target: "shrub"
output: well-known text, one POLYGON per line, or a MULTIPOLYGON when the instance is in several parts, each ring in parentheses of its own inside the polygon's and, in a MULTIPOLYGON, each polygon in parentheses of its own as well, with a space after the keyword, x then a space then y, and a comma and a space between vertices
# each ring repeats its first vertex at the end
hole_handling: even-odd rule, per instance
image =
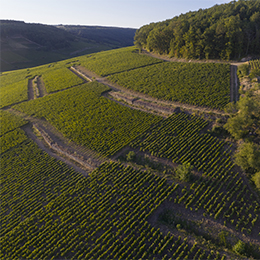
POLYGON ((190 181, 190 180, 192 176, 191 170, 193 169, 193 166, 189 163, 184 162, 183 165, 179 165, 176 170, 176 175, 180 180, 185 181, 190 181))
POLYGON ((136 155, 134 151, 129 151, 129 152, 126 156, 127 161, 134 161, 136 157, 136 155))
POLYGON ((240 240, 233 246, 233 251, 237 253, 242 255, 245 254, 246 248, 246 244, 240 240))

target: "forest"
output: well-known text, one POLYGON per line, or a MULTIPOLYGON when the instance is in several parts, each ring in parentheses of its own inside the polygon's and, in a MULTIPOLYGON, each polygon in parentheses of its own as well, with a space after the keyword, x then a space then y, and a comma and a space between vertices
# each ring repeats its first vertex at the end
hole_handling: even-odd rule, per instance
POLYGON ((156 23, 151 23, 142 27, 136 31, 135 38, 135 44, 139 49, 143 48, 151 52, 155 52, 161 54, 166 54, 173 57, 191 59, 220 59, 225 60, 236 59, 240 59, 249 55, 254 56, 259 56, 260 52, 260 0, 240 0, 238 1, 233 1, 227 4, 216 5, 208 9, 201 9, 197 11, 185 13, 168 20, 156 23))

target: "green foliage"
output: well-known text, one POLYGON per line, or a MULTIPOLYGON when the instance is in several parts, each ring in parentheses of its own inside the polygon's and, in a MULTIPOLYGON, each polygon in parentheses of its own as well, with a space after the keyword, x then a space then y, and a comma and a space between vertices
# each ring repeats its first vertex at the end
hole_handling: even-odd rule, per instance
POLYGON ((25 135, 24 131, 18 128, 5 134, 0 137, 0 149, 1 147, 0 153, 4 153, 5 152, 11 148, 16 146, 26 140, 27 140, 27 136, 25 135))
POLYGON ((27 122, 27 121, 18 116, 15 115, 7 111, 1 110, 0 111, 0 136, 1 136, 6 133, 15 129, 26 124, 27 122))
POLYGON ((126 156, 126 160, 129 161, 134 161, 136 157, 136 155, 134 151, 129 151, 129 152, 126 156))
POLYGON ((67 68, 66 67, 62 67, 57 69, 53 69, 43 75, 43 80, 45 84, 46 89, 48 93, 54 92, 60 90, 61 90, 74 86, 81 84, 84 82, 82 79, 77 76, 67 68))
POLYGON ((198 63, 165 62, 163 63, 157 64, 113 75, 108 77, 112 81, 117 83, 120 85, 133 90, 144 93, 156 98, 173 101, 177 101, 194 105, 207 106, 213 108, 222 109, 230 101, 230 66, 226 64, 198 63))
POLYGON ((143 132, 147 130, 150 126, 161 120, 161 118, 141 111, 128 108, 101 96, 103 92, 110 89, 106 86, 96 82, 92 82, 60 92, 38 99, 15 106, 15 108, 30 115, 34 115, 40 118, 44 118, 48 121, 67 137, 79 144, 83 145, 105 156, 109 156, 114 154, 143 132))
POLYGON ((240 240, 233 246, 234 253, 235 252, 241 255, 244 255, 246 251, 246 244, 240 240))
POLYGON ((223 59, 227 60, 234 59, 239 59, 250 54, 259 54, 260 47, 258 27, 260 14, 259 13, 260 5, 259 1, 251 0, 245 1, 233 1, 227 4, 216 5, 208 9, 200 10, 180 15, 162 22, 148 24, 142 27, 136 31, 135 40, 136 46, 141 46, 149 51, 157 52, 161 54, 165 53, 177 57, 183 57, 189 59, 199 59, 203 58, 210 59, 223 59))
POLYGON ((251 60, 250 62, 249 60, 250 72, 250 78, 254 78, 255 77, 260 76, 260 60, 251 60))
POLYGON ((255 132, 256 130, 260 125, 260 110, 259 101, 258 101, 253 97, 251 97, 247 95, 243 96, 245 97, 240 97, 239 101, 237 102, 236 107, 238 111, 238 113, 234 115, 231 115, 224 127, 235 139, 240 139, 244 137, 250 133, 248 132, 255 132))
POLYGON ((79 59, 81 65, 94 72, 101 76, 106 76, 112 74, 121 72, 126 71, 140 67, 163 62, 162 60, 150 57, 146 55, 141 55, 135 47, 128 47, 115 50, 111 50, 103 52, 96 53, 92 55, 81 57, 79 59))
POLYGON ((234 114, 238 111, 237 108, 236 104, 233 102, 228 103, 225 107, 224 110, 226 113, 234 114))
POLYGON ((247 76, 249 73, 249 65, 247 64, 242 64, 238 66, 237 74, 239 78, 240 77, 241 78, 247 76))
POLYGON ((191 170, 192 172, 193 167, 190 163, 184 162, 183 165, 179 165, 176 170, 176 176, 182 181, 187 181, 187 182, 191 180, 192 174, 191 170))
POLYGON ((256 172, 252 178, 252 179, 254 182, 258 190, 259 189, 260 191, 260 172, 256 172))
POLYGON ((258 170, 260 170, 260 148, 257 144, 251 143, 242 143, 238 148, 238 150, 235 155, 235 162, 245 171, 251 168, 258 170))

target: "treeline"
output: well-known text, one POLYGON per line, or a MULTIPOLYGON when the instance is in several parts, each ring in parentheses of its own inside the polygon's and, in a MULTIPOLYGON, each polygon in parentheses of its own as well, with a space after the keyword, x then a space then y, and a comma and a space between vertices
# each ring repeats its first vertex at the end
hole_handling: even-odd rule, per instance
POLYGON ((187 13, 162 22, 154 23, 144 26, 137 30, 135 37, 135 45, 141 48, 161 54, 168 54, 175 57, 181 57, 191 59, 238 59, 248 55, 260 55, 260 0, 240 0, 238 1, 233 1, 228 4, 216 5, 211 8, 187 13))

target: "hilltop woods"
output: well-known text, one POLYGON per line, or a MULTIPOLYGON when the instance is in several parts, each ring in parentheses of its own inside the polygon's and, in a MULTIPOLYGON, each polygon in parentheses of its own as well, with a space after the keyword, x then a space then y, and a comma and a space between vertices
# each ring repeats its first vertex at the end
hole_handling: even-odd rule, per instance
POLYGON ((140 48, 144 48, 148 50, 162 54, 169 54, 175 57, 181 57, 191 59, 222 59, 226 60, 233 59, 240 59, 245 56, 250 55, 260 55, 260 0, 253 0, 245 1, 241 0, 239 1, 233 1, 227 4, 217 5, 205 10, 201 9, 197 11, 184 14, 165 21, 146 25, 137 30, 135 37, 135 44, 140 48))

